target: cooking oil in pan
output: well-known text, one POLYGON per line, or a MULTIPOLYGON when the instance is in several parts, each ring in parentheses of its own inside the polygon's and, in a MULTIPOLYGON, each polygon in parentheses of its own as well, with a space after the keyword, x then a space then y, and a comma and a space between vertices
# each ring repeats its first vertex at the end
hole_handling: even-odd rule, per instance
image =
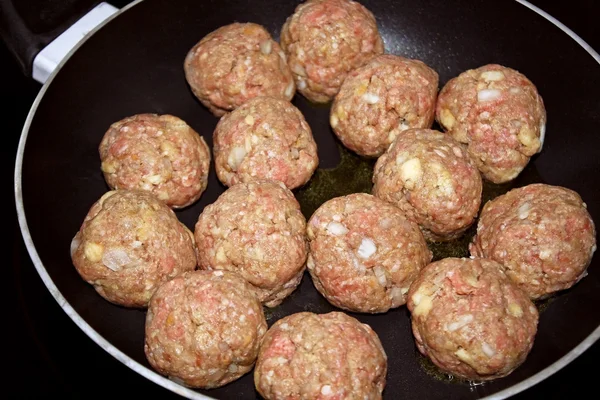
POLYGON ((340 162, 335 168, 327 169, 318 168, 308 184, 296 191, 296 197, 300 204, 303 213, 307 219, 326 201, 336 197, 347 195, 353 193, 371 193, 372 187, 372 178, 374 165, 376 160, 363 158, 345 148, 339 142, 337 144, 340 155, 340 162))
MULTIPOLYGON (((372 180, 373 170, 376 160, 363 158, 345 148, 338 141, 337 145, 340 155, 340 162, 335 168, 327 169, 318 169, 308 184, 296 191, 296 196, 301 206, 302 211, 307 219, 326 201, 336 197, 360 192, 371 193, 373 185, 372 180)), ((476 221, 459 239, 448 242, 432 242, 428 244, 433 256, 434 261, 449 257, 469 257, 468 246, 476 232, 476 221)), ((494 184, 484 181, 481 209, 486 202, 506 192, 512 188, 514 184, 494 184)))
POLYGON ((476 391, 478 387, 484 386, 485 382, 479 381, 468 380, 456 377, 441 370, 428 358, 424 356, 417 350, 415 350, 417 360, 420 366, 427 374, 435 379, 443 382, 448 383, 463 385, 468 385, 472 391, 476 391))

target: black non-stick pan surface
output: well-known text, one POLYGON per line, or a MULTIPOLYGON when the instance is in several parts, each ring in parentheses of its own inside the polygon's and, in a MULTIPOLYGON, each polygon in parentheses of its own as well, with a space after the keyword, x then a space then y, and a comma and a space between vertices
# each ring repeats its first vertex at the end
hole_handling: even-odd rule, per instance
MULTIPOLYGON (((100 171, 98 144, 111 123, 135 113, 169 113, 184 119, 212 145, 212 133, 217 121, 193 96, 185 81, 182 65, 187 51, 208 32, 228 23, 251 21, 264 25, 275 36, 298 2, 281 0, 231 1, 189 1, 149 0, 135 4, 91 36, 68 60, 41 93, 26 124, 17 157, 15 189, 19 217, 25 242, 41 277, 66 312, 95 341, 122 362, 148 378, 184 396, 201 398, 201 394, 224 399, 257 399, 251 374, 219 389, 195 392, 177 385, 153 373, 143 354, 145 312, 115 306, 102 299, 76 272, 69 257, 69 244, 91 205, 108 189, 100 171)), ((423 60, 440 74, 440 85, 466 69, 497 62, 523 72, 536 84, 546 104, 548 121, 545 147, 514 182, 504 185, 486 185, 484 198, 489 199, 512 188, 538 182, 568 187, 580 193, 596 223, 600 222, 600 134, 600 66, 591 53, 558 28, 523 5, 512 1, 364 0, 364 4, 375 14, 387 52, 423 60)), ((381 315, 351 314, 376 329, 390 360, 384 399, 454 399, 509 396, 548 376, 590 345, 600 336, 600 262, 597 255, 589 269, 589 275, 573 288, 539 304, 541 317, 534 347, 525 363, 508 377, 479 385, 449 380, 418 355, 410 329, 410 318, 405 306, 381 315)), ((312 105, 298 94, 294 100, 309 122, 319 148, 320 168, 306 187, 294 191, 307 218, 324 200, 353 192, 370 191, 373 161, 363 160, 342 148, 329 128, 327 106, 312 105)), ((279 306, 265 311, 270 324, 288 314, 306 310, 322 314, 334 310, 316 291, 307 275, 298 289, 279 306)), ((225 190, 211 169, 208 188, 198 203, 176 214, 192 230, 200 212, 225 190)), ((432 247, 436 257, 466 255, 467 237, 458 243, 432 247)))

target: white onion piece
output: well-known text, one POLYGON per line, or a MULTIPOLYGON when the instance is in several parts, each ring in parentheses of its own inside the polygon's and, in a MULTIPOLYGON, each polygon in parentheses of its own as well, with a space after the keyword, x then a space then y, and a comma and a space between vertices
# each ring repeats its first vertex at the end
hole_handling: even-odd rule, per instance
POLYGON ((481 76, 484 80, 489 81, 499 81, 505 78, 504 74, 500 71, 494 70, 490 71, 486 71, 481 74, 481 76))
POLYGON ((235 171, 241 163, 247 154, 245 148, 243 147, 235 146, 231 151, 228 157, 228 165, 229 165, 231 169, 235 171))
POLYGON ((376 104, 379 102, 380 98, 380 97, 375 94, 369 93, 365 93, 362 97, 362 98, 366 103, 371 104, 376 104))
POLYGON ((286 97, 290 97, 293 95, 294 87, 294 83, 292 82, 290 82, 286 88, 284 94, 286 97))
POLYGON ((70 252, 72 258, 81 243, 81 241, 79 233, 77 233, 73 238, 71 243, 70 246, 70 252))
POLYGON ((382 286, 386 286, 387 281, 385 271, 382 267, 378 266, 377 266, 373 268, 374 273, 377 278, 380 285, 382 286))
POLYGON ((546 131, 546 124, 544 123, 543 122, 540 126, 540 139, 539 137, 540 142, 540 146, 538 150, 538 154, 542 150, 544 143, 546 131))
POLYGON ((298 64, 294 64, 292 67, 292 70, 295 74, 306 77, 307 76, 306 71, 302 65, 298 64))
POLYGON ((478 101, 481 102, 490 101, 495 100, 501 97, 501 93, 499 90, 495 89, 484 89, 479 91, 477 95, 478 97, 478 101))
POLYGON ((117 248, 113 248, 105 251, 102 257, 102 262, 105 266, 113 271, 119 271, 125 266, 131 263, 131 260, 128 255, 123 249, 117 248))
POLYGON ((404 301, 404 297, 408 290, 409 289, 407 289, 395 287, 391 289, 390 294, 393 304, 400 304, 404 301))
POLYGON ((531 209, 531 205, 529 203, 525 203, 521 205, 518 210, 518 218, 522 220, 527 218, 531 209))
POLYGON ((270 39, 269 39, 262 41, 260 44, 260 48, 261 52, 265 55, 269 55, 271 53, 272 47, 272 43, 270 39))
POLYGON ((472 322, 474 318, 472 314, 465 314, 458 318, 458 320, 447 325, 447 329, 449 332, 453 332, 467 325, 471 322, 472 322))
POLYGON ((358 273, 362 275, 366 272, 366 267, 355 257, 352 258, 354 268, 355 268, 358 273))
POLYGON ((369 238, 363 238, 360 245, 358 249, 358 256, 364 259, 367 259, 373 255, 377 250, 377 248, 374 242, 369 238))
POLYGON ((483 342, 482 345, 482 349, 483 353, 489 357, 493 357, 496 353, 495 349, 485 342, 483 342))
POLYGON ((337 236, 343 235, 347 233, 348 229, 342 224, 338 222, 332 221, 327 225, 326 230, 331 234, 337 236))

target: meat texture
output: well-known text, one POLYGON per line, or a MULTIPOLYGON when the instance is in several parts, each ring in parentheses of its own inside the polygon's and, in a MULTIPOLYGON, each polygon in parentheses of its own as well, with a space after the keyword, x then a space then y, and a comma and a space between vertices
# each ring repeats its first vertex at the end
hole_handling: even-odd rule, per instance
POLYGON ((546 297, 555 292, 569 288, 588 274, 586 270, 596 249, 596 238, 595 225, 581 197, 575 192, 566 188, 542 184, 534 184, 515 189, 487 203, 484 207, 478 223, 477 233, 470 246, 472 256, 490 258, 504 265, 510 278, 534 299, 546 297))
POLYGON ((286 55, 298 89, 305 97, 314 102, 323 103, 329 102, 338 92, 347 74, 352 70, 360 66, 375 56, 384 53, 383 41, 378 31, 376 22, 372 13, 359 3, 351 0, 309 0, 299 5, 292 16, 288 18, 281 30, 281 45, 286 55))
POLYGON ((194 270, 197 263, 193 234, 180 222, 173 211, 149 192, 120 190, 107 192, 90 209, 71 244, 71 253, 73 264, 82 278, 92 285, 101 296, 113 303, 129 307, 146 307, 152 295, 161 284, 184 272, 194 270))
POLYGON ((538 311, 526 294, 505 275, 503 266, 489 259, 447 258, 426 266, 410 288, 407 305, 411 313, 413 334, 419 351, 430 359, 443 371, 461 378, 478 381, 496 379, 507 375, 524 362, 533 345, 538 323, 538 311))
POLYGON ((310 250, 307 265, 315 286, 324 297, 335 306, 351 311, 359 312, 380 313, 405 304, 408 289, 420 270, 431 261, 432 253, 428 250, 425 240, 416 223, 408 220, 400 209, 369 194, 360 193, 332 199, 323 204, 313 215, 308 223, 307 231, 310 245, 310 250))
POLYGON ((200 216, 195 227, 195 237, 199 252, 199 266, 204 269, 227 270, 238 273, 248 281, 259 299, 268 307, 275 307, 298 286, 304 272, 308 249, 305 233, 306 221, 294 196, 281 182, 258 180, 234 185, 223 193, 216 202, 206 207, 200 216))
POLYGON ((367 325, 343 313, 337 312, 319 315, 307 312, 302 312, 285 317, 276 322, 268 331, 261 347, 254 374, 255 388, 265 399, 272 400, 295 399, 327 399, 370 400, 381 399, 386 380, 387 366, 387 357, 375 332, 367 325))
POLYGON ((465 144, 484 177, 493 183, 502 183, 514 179, 528 163, 531 156, 541 151, 545 136, 546 114, 542 98, 534 84, 521 73, 513 69, 494 64, 490 64, 476 69, 466 71, 448 82, 440 92, 436 108, 436 117, 441 126, 455 139, 465 144))
POLYGON ((146 318, 145 337, 145 354, 152 367, 161 373, 186 386, 198 388, 215 388, 226 384, 241 377, 253 368, 263 338, 267 330, 267 326, 261 304, 248 284, 236 274, 225 271, 194 271, 182 275, 161 286, 151 300, 146 318))

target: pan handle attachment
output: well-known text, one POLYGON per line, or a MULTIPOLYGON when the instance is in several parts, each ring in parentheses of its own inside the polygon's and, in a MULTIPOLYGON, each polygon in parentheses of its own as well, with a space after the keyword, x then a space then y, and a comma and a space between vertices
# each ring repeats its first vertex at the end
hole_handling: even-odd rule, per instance
POLYGON ((44 83, 62 60, 88 33, 119 10, 106 2, 99 3, 95 0, 66 0, 35 2, 33 7, 20 0, 0 0, 0 33, 2 39, 19 63, 25 75, 30 76, 40 83, 44 83))

